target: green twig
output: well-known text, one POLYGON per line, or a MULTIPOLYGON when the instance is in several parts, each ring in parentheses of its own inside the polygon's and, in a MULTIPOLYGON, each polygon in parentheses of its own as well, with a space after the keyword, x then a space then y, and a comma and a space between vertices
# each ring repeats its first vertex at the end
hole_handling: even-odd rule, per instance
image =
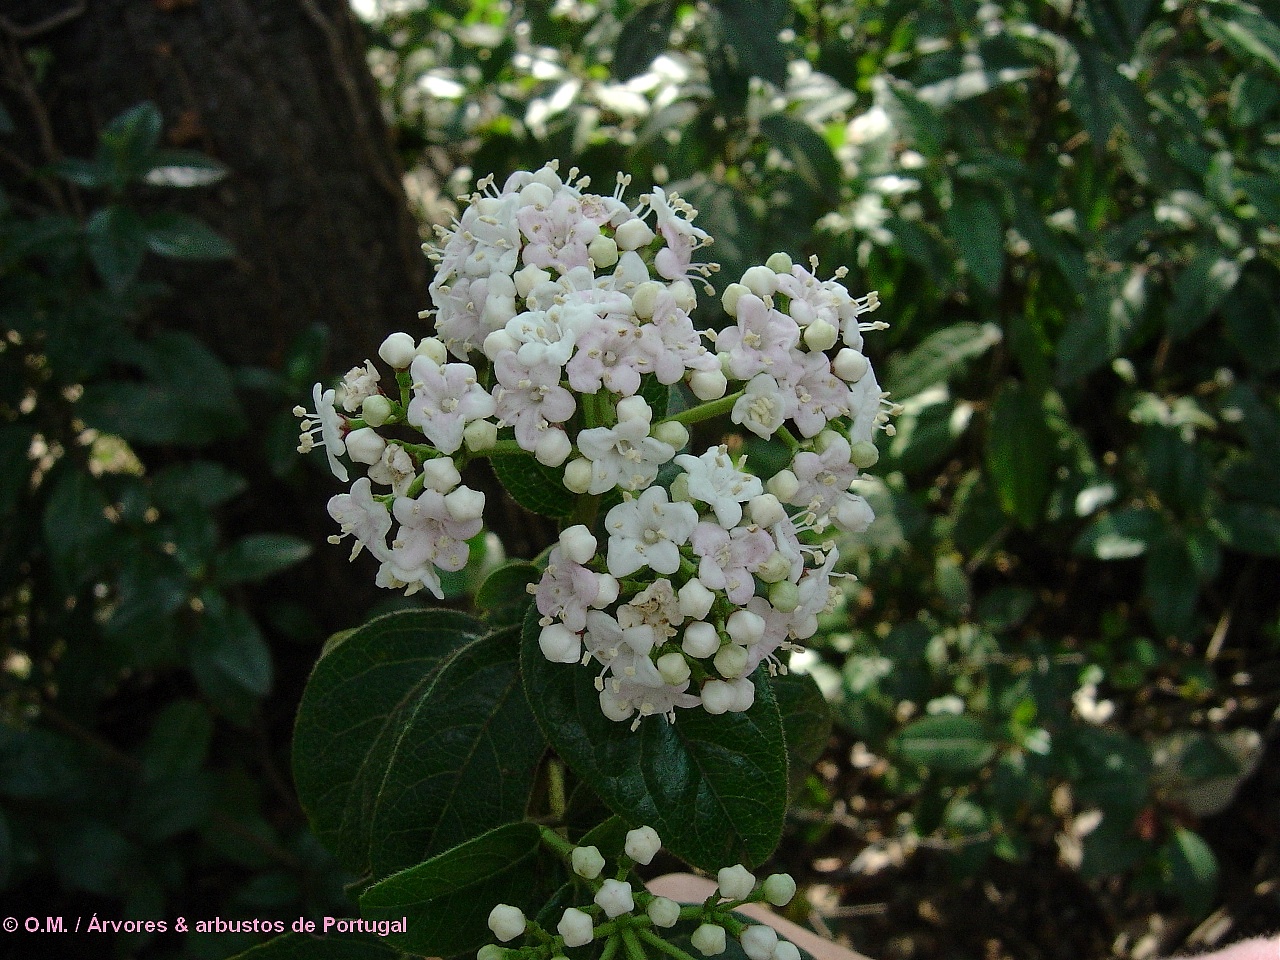
POLYGON ((687 426, 696 423, 722 415, 731 411, 737 400, 744 395, 745 389, 726 396, 720 399, 699 405, 663 419, 659 423, 676 422, 687 426))
POLYGON ((651 930, 640 928, 635 931, 640 938, 677 960, 696 960, 692 956, 651 930))

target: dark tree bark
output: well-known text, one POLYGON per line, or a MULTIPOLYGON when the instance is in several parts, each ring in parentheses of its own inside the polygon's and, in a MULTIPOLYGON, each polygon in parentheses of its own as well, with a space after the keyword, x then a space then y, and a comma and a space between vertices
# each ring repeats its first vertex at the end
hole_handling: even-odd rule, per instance
POLYGON ((329 325, 333 335, 331 369, 339 372, 371 355, 389 330, 421 330, 416 312, 426 305, 427 269, 372 80, 364 61, 360 32, 345 0, 13 0, 0 5, 0 27, 13 55, 28 55, 37 47, 48 51, 48 69, 37 91, 47 110, 47 130, 32 130, 27 146, 35 152, 53 146, 69 155, 90 155, 98 129, 119 112, 146 99, 161 107, 168 145, 204 151, 230 167, 231 176, 212 189, 188 191, 176 201, 233 241, 240 253, 234 263, 165 268, 163 277, 177 293, 159 308, 159 325, 188 330, 213 346, 228 363, 274 365, 293 336, 317 321, 329 325))

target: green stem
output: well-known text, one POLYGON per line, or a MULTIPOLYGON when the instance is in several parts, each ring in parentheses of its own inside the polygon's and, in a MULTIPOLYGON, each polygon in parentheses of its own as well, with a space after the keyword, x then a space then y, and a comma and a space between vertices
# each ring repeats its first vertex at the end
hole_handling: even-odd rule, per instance
POLYGON ((795 438, 786 427, 781 427, 775 432, 775 436, 783 440, 790 450, 794 451, 800 449, 800 441, 795 438))
POLYGON ((599 960, 611 960, 616 952, 620 944, 620 937, 616 936, 611 936, 606 942, 601 952, 599 960))
POLYGON ((539 830, 542 843, 554 852, 564 858, 567 863, 571 862, 574 845, 551 829, 540 825, 539 830))
POLYGON ((636 931, 630 928, 624 928, 620 931, 620 935, 627 954, 628 960, 647 960, 647 955, 637 936, 636 931))
POLYGON ((687 425, 700 422, 730 412, 738 399, 743 396, 746 390, 741 390, 717 400, 708 402, 681 412, 663 419, 658 423, 675 422, 687 425))
POLYGON ((567 807, 565 784, 565 770, 563 762, 553 757, 548 764, 548 800, 551 814, 558 822, 563 820, 567 807))
POLYGON ((677 960, 695 960, 692 956, 651 930, 640 928, 636 932, 641 939, 677 960))

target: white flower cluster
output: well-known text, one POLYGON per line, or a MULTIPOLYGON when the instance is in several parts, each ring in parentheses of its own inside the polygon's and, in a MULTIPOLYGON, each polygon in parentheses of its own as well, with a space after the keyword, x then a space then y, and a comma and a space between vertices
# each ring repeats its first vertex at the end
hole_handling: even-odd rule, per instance
MULTIPOLYGON (((729 930, 739 939, 749 960, 799 960, 800 954, 793 944, 779 939, 771 926, 744 923, 728 911, 743 903, 765 901, 779 907, 788 904, 796 893, 796 883, 788 874, 772 874, 760 883, 741 863, 718 871, 716 898, 701 905, 683 908, 673 900, 651 894, 641 886, 637 891, 622 876, 600 880, 606 862, 596 846, 577 846, 567 851, 570 869, 594 891, 593 905, 566 908, 556 924, 556 938, 538 928, 538 942, 525 949, 486 945, 477 952, 477 960, 514 960, 526 956, 533 960, 564 947, 578 947, 619 935, 626 930, 671 929, 682 919, 702 921, 690 937, 693 946, 707 957, 725 952, 729 930)), ((488 926, 496 938, 504 944, 523 936, 535 926, 518 907, 499 903, 489 913, 488 926)), ((661 849, 661 840, 652 827, 642 826, 627 833, 624 850, 629 861, 647 866, 661 849)))
POLYGON ((553 662, 596 662, 602 711, 616 721, 700 705, 712 713, 747 710, 755 697, 749 675, 760 662, 812 635, 830 596, 836 548, 820 539, 828 525, 859 533, 872 521, 872 510, 849 487, 878 457, 871 437, 892 412, 861 349, 863 331, 884 326, 859 319, 878 304, 874 294, 855 300, 837 278, 825 280, 779 253, 728 285, 721 302, 736 324, 701 336, 690 319, 700 283, 716 268, 692 259, 711 239, 691 222, 697 211, 657 186, 633 208, 622 200, 626 176, 609 197, 586 193, 587 181, 549 166, 512 175, 499 191, 487 177, 431 255, 439 264, 431 287, 437 336, 417 342, 406 333, 388 336, 378 355, 397 372, 389 392, 372 361, 349 372, 338 389, 314 388, 315 413, 303 412, 301 451, 323 443, 335 476, 348 480, 341 453, 368 471, 328 505, 343 531, 380 560, 379 585, 440 593, 439 570, 458 570, 467 562, 467 540, 480 530, 484 495, 461 484, 460 468, 472 457, 526 455, 561 473, 565 491, 578 496, 623 496, 604 518, 601 543, 585 525, 565 531, 536 590, 543 653, 553 662), (724 447, 680 455, 690 436, 686 425, 722 413, 761 438, 781 437, 793 450, 792 462, 765 485, 724 447), (683 383, 703 405, 666 418, 654 410, 641 388, 683 383), (660 470, 672 462, 679 471, 669 490, 656 483, 660 470), (396 439, 407 427, 419 432, 426 444, 396 439))

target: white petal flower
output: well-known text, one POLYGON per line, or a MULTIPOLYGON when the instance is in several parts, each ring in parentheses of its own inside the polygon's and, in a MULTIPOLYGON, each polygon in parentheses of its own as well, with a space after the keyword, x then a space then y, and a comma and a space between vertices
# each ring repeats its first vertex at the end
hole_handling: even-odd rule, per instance
POLYGON ((610 428, 600 427, 580 431, 577 439, 579 450, 592 463, 592 479, 587 492, 594 494, 604 493, 616 487, 626 490, 638 490, 649 486, 656 479, 659 468, 675 456, 675 448, 649 435, 649 425, 646 421, 635 419, 621 422, 610 428))
POLYGON ((700 457, 685 454, 675 457, 675 462, 684 469, 688 477, 688 492, 691 497, 710 505, 721 526, 727 529, 737 526, 742 517, 742 503, 764 493, 760 478, 744 472, 745 457, 736 465, 729 455, 727 446, 722 445, 709 450, 700 457))
POLYGON ((629 913, 634 909, 634 902, 631 885, 626 882, 611 878, 604 881, 594 897, 594 901, 610 919, 629 913))
POLYGON ((465 425, 473 420, 489 417, 495 412, 495 400, 477 383, 477 373, 470 364, 454 363, 439 366, 426 357, 418 356, 409 367, 413 378, 414 397, 410 402, 406 419, 418 428, 441 453, 452 454, 461 447, 465 425))
POLYGON ((687 542, 698 523, 697 512, 690 503, 669 503, 666 490, 660 487, 649 487, 639 498, 615 506, 606 517, 605 528, 608 533, 607 568, 614 577, 625 577, 646 566, 663 575, 673 575, 680 567, 679 546, 687 542))
POLYGON ((306 454, 317 446, 324 446, 331 472, 339 480, 345 483, 349 479, 346 468, 337 457, 346 452, 342 432, 346 424, 345 418, 337 412, 335 405, 337 393, 335 389, 324 390, 320 383, 313 385, 313 401, 316 409, 314 413, 307 412, 300 406, 294 408, 294 414, 303 418, 300 425, 298 452, 306 454), (318 443, 314 435, 318 430, 322 436, 318 443))
POLYGON ((731 413, 731 421, 739 424, 764 439, 768 439, 774 435, 785 420, 788 412, 786 397, 777 380, 765 373, 759 373, 752 377, 743 395, 736 401, 731 413))

